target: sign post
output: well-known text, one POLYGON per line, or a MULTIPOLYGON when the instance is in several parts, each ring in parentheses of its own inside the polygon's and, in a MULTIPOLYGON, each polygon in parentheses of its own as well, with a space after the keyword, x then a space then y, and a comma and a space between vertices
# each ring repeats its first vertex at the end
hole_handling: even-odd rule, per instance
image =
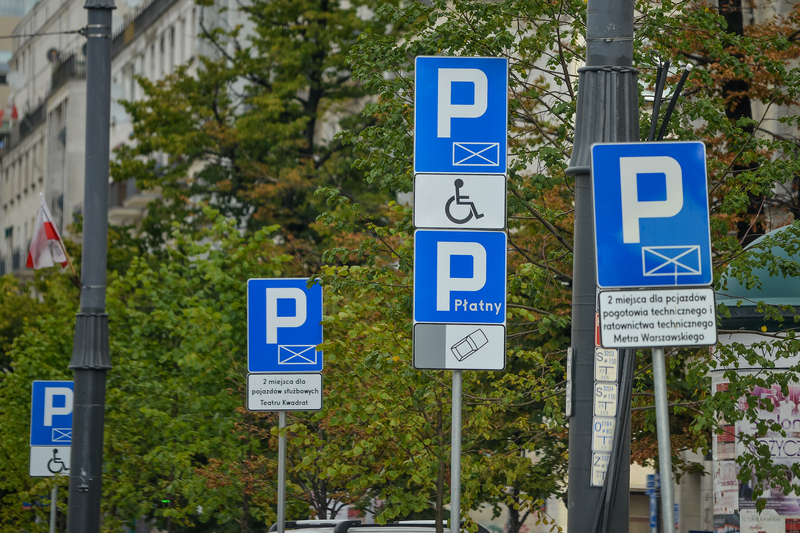
POLYGON ((503 370, 505 366, 506 322, 506 199, 508 62, 501 58, 465 57, 416 57, 414 143, 414 224, 416 228, 414 248, 414 296, 413 363, 415 368, 452 370, 451 489, 450 532, 454 533, 460 529, 460 494, 462 395, 462 370, 503 370))
POLYGON ((323 341, 323 292, 318 280, 309 285, 309 280, 302 278, 275 278, 271 279, 249 279, 247 285, 248 376, 247 381, 247 408, 251 411, 279 411, 278 495, 277 524, 278 533, 285 533, 286 452, 286 411, 313 411, 322 409, 323 387, 322 373, 324 354, 316 349, 323 341))
MULTIPOLYGON (((49 477, 61 474, 68 475, 71 456, 73 400, 74 394, 74 381, 33 381, 32 388, 31 428, 29 475, 33 477, 49 477)), ((56 483, 51 491, 50 512, 50 532, 55 533, 57 514, 58 488, 56 483)))
POLYGON ((662 513, 664 533, 675 532, 670 435, 664 346, 711 346, 717 341, 714 293, 708 286, 713 280, 711 257, 710 222, 707 189, 705 147, 701 142, 640 143, 596 144, 592 146, 592 180, 595 215, 595 236, 598 285, 603 289, 637 289, 633 290, 601 290, 599 294, 600 337, 603 348, 651 348, 652 355, 660 475, 662 479, 662 513))

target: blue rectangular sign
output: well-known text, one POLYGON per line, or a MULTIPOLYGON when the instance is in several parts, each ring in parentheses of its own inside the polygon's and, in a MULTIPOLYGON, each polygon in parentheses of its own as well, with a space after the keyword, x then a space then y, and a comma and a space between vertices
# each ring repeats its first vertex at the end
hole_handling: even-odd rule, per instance
POLYGON ((31 431, 30 442, 31 446, 71 446, 74 385, 72 381, 33 381, 32 389, 31 431))
POLYGON ((461 324, 506 324, 506 271, 507 239, 506 232, 419 230, 415 232, 414 253, 414 322, 461 324))
POLYGON ((323 353, 316 348, 323 342, 323 297, 321 285, 316 281, 309 289, 307 278, 276 278, 272 279, 250 279, 247 283, 248 370, 255 373, 286 372, 292 373, 305 372, 321 372, 323 365, 323 353))
POLYGON ((466 57, 416 57, 415 67, 414 173, 504 174, 507 168, 508 82, 508 61, 504 58, 466 57))
POLYGON ((709 285, 713 279, 711 256, 710 223, 707 188, 705 147, 702 142, 649 142, 641 143, 597 144, 592 146, 592 177, 598 286, 605 288, 669 287, 709 285))

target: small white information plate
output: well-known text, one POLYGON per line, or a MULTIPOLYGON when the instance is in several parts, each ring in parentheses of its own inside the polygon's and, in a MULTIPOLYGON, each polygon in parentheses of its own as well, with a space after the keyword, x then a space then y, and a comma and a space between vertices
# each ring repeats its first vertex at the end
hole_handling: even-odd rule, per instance
POLYGON ((591 486, 596 487, 602 487, 607 473, 610 460, 610 453, 601 453, 593 452, 592 456, 591 479, 591 486))
POLYGON ((567 350, 566 367, 566 388, 565 411, 565 417, 568 418, 572 416, 572 378, 573 350, 570 346, 567 350))
POLYGON ((413 221, 415 227, 420 228, 447 229, 488 229, 501 230, 506 227, 506 177, 502 174, 472 175, 418 174, 414 176, 414 198, 413 221))
POLYGON ((276 373, 272 374, 250 373, 247 378, 247 406, 249 411, 317 411, 322 409, 323 388, 322 383, 322 373, 304 373, 300 374, 276 373))
POLYGON ((565 390, 566 397, 565 404, 565 417, 568 418, 572 416, 572 382, 567 380, 565 390))
POLYGON ((594 416, 592 426, 592 452, 612 452, 612 447, 614 430, 616 422, 615 418, 600 417, 594 416))
POLYGON ((696 346, 713 345, 717 343, 717 334, 714 290, 710 288, 682 288, 680 289, 665 289, 601 291, 599 297, 601 345, 606 348, 630 348, 696 346))
POLYGON ((614 382, 618 382, 618 350, 613 349, 595 348, 595 381, 614 382))
POLYGON ((31 446, 30 451, 29 474, 32 477, 49 477, 57 475, 69 475, 69 471, 71 456, 71 446, 31 446))
POLYGON ((594 416, 612 417, 616 417, 617 405, 618 387, 616 383, 610 383, 598 382, 594 384, 594 416))

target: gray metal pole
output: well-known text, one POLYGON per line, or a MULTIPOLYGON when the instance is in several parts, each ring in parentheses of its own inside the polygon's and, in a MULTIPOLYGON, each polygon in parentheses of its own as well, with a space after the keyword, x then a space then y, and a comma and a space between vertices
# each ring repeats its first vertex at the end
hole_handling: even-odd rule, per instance
POLYGON ((279 411, 279 447, 278 470, 278 502, 277 506, 278 520, 278 533, 285 533, 285 514, 286 476, 286 450, 287 446, 285 429, 286 427, 286 411, 279 411))
POLYGON ((56 484, 51 491, 50 510, 50 518, 49 533, 56 533, 57 511, 58 485, 56 484))
MULTIPOLYGON (((591 432, 593 409, 593 391, 594 323, 596 307, 596 281, 590 172, 590 145, 595 142, 616 142, 639 141, 637 69, 632 69, 634 0, 587 0, 586 66, 579 69, 579 84, 573 153, 567 173, 575 177, 575 227, 572 299, 572 332, 571 341, 574 357, 574 393, 573 414, 569 422, 568 527, 570 532, 583 533, 592 531, 600 500, 601 488, 591 486, 591 432)), ((629 471, 630 443, 625 441, 613 505, 611 531, 622 533, 628 531, 629 502, 629 471)))
POLYGON ((450 533, 456 533, 460 532, 460 494, 461 472, 461 441, 462 419, 462 370, 453 371, 452 388, 452 415, 451 438, 451 499, 450 522, 450 533))
POLYGON ((84 7, 88 12, 87 36, 86 127, 83 241, 80 312, 77 314, 72 359, 68 367, 74 371, 73 434, 70 473, 67 529, 69 533, 99 533, 100 517, 106 372, 111 368, 108 331, 108 317, 105 311, 105 287, 106 283, 109 169, 110 91, 112 11, 115 7, 113 0, 87 0, 84 7))
POLYGON ((668 404, 667 397, 665 359, 664 348, 652 348, 654 390, 655 398, 657 434, 659 455, 659 468, 661 480, 661 492, 663 527, 663 533, 675 533, 673 488, 672 477, 671 452, 668 404))

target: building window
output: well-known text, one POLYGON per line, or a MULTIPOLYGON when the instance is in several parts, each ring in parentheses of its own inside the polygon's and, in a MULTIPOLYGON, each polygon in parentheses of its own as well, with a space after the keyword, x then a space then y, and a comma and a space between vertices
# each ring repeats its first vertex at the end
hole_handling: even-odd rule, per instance
POLYGON ((131 100, 135 100, 135 89, 136 83, 135 76, 136 74, 135 63, 132 62, 129 66, 130 78, 129 97, 131 100))
POLYGON ((165 36, 162 34, 160 41, 159 65, 159 72, 161 78, 166 72, 165 49, 165 36))
POLYGON ((175 41, 175 28, 173 25, 170 29, 169 49, 170 47, 169 56, 170 60, 169 61, 169 73, 173 72, 175 65, 175 48, 176 50, 175 41))
POLYGON ((150 51, 150 76, 151 80, 155 80, 155 72, 156 74, 155 65, 156 58, 155 51, 155 44, 151 44, 150 51))

